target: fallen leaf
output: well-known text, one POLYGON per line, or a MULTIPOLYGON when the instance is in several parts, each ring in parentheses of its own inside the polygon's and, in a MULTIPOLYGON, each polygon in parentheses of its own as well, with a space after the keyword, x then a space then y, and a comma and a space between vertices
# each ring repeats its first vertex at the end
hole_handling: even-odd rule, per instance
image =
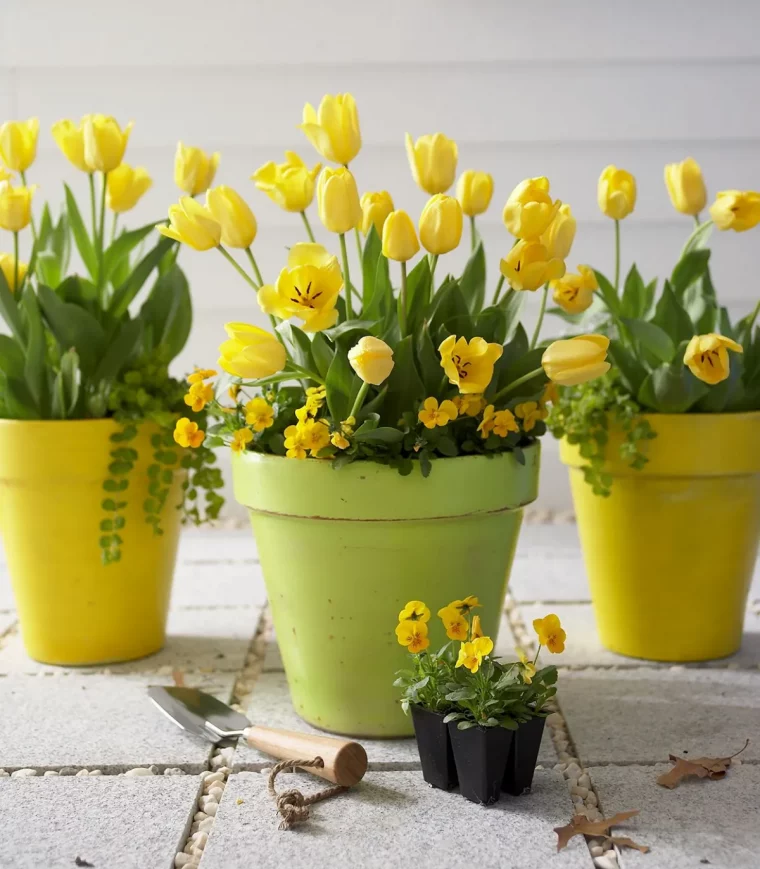
POLYGON ((627 837, 605 836, 607 843, 621 847, 625 847, 637 850, 643 853, 648 853, 651 849, 647 846, 638 844, 629 838, 627 837))
POLYGON ((179 669, 172 669, 172 677, 175 687, 186 687, 183 672, 179 669))
POLYGON ((569 824, 563 827, 554 828, 554 832, 557 833, 558 839, 557 850, 559 851, 566 847, 570 839, 576 835, 600 836, 608 833, 609 828, 638 814, 638 810, 634 810, 616 814, 610 818, 592 822, 582 815, 575 815, 569 824))
POLYGON ((734 754, 728 757, 718 758, 712 758, 706 757, 691 759, 670 755, 669 760, 675 765, 657 778, 657 783, 664 787, 671 789, 677 787, 684 778, 691 776, 716 780, 724 778, 733 758, 744 751, 751 740, 747 739, 744 746, 734 754))

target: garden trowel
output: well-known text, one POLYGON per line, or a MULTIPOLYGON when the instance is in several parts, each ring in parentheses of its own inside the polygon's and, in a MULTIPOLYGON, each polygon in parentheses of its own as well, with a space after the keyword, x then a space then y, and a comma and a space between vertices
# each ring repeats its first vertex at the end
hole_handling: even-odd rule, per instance
POLYGON ((325 765, 321 767, 309 767, 308 771, 339 785, 349 787, 359 782, 367 771, 367 756, 364 748, 359 743, 327 736, 309 734, 252 725, 246 717, 211 695, 194 688, 152 686, 147 690, 151 700, 163 713, 182 729, 216 744, 233 744, 241 737, 252 747, 281 760, 320 757, 325 765))

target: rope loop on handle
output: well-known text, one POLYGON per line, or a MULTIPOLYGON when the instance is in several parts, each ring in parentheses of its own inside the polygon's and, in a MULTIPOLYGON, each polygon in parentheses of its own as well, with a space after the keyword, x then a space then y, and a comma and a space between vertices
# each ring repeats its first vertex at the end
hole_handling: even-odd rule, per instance
POLYGON ((291 789, 278 793, 275 788, 275 780, 278 774, 285 770, 294 770, 298 768, 324 768, 324 761, 320 756, 309 760, 298 759, 281 761, 272 768, 268 780, 268 791, 270 796, 275 802, 276 808, 282 819, 279 830, 288 830, 297 824, 306 822, 310 815, 309 806, 313 804, 343 792, 349 788, 341 786, 331 786, 313 794, 305 795, 298 789, 291 789))

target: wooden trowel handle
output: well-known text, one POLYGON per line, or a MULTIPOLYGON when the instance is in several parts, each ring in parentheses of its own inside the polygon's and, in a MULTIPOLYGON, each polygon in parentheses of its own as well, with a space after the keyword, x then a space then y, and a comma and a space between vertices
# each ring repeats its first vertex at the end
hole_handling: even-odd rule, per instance
POLYGON ((365 749, 357 742, 326 736, 302 733, 259 726, 251 726, 242 732, 249 746, 282 760, 321 757, 324 762, 324 767, 307 767, 308 771, 341 786, 353 786, 362 779, 367 769, 367 757, 365 749))

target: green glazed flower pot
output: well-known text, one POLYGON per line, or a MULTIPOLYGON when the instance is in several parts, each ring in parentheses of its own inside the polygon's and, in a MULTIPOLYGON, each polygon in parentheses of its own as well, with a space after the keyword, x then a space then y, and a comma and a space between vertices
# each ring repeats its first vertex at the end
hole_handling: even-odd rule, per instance
POLYGON ((525 504, 536 498, 540 456, 539 443, 524 449, 525 465, 520 465, 511 453, 436 460, 427 480, 417 470, 404 478, 391 468, 372 462, 357 462, 335 471, 328 461, 286 459, 249 452, 232 456, 235 496, 250 512, 279 644, 294 707, 302 719, 319 728, 350 736, 393 737, 412 735, 412 722, 400 709, 398 689, 393 686, 396 671, 408 664, 408 654, 394 634, 398 613, 409 599, 424 600, 431 609, 430 638, 433 649, 447 640, 436 611, 450 601, 471 594, 480 597, 483 628, 495 641, 525 504))

